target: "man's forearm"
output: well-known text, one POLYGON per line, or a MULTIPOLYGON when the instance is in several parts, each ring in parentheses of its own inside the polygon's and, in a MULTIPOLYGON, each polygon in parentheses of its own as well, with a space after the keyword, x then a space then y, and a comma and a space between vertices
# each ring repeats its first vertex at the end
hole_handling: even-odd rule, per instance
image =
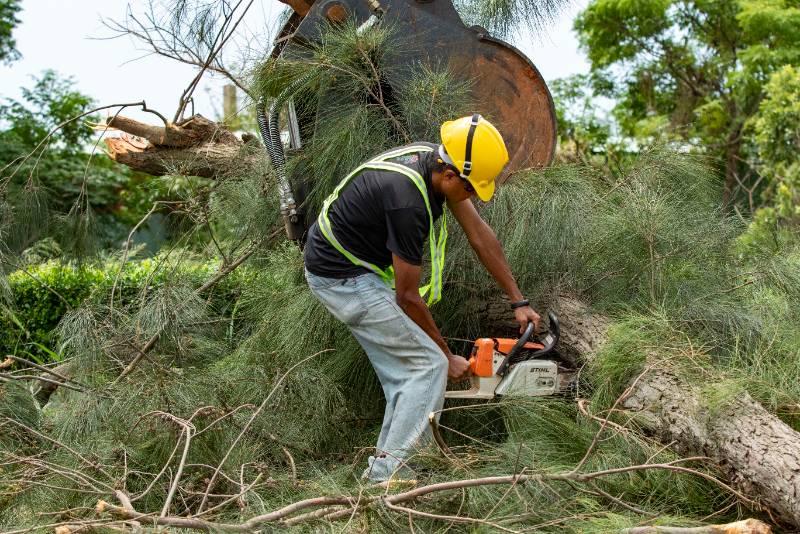
POLYGON ((446 342, 442 336, 425 302, 417 295, 398 299, 398 304, 401 308, 427 335, 440 347, 443 352, 444 356, 448 357, 452 354, 446 342))
POLYGON ((479 237, 471 245, 481 262, 487 270, 498 283, 512 302, 519 301, 524 298, 517 284, 500 243, 496 236, 489 226, 485 225, 481 232, 479 237))

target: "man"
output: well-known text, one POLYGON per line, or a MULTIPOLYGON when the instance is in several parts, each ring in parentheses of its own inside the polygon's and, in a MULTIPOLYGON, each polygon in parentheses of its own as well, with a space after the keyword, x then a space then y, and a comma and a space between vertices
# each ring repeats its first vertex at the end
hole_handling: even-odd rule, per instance
POLYGON ((441 125, 442 144, 416 143, 381 154, 352 172, 327 199, 316 223, 310 229, 305 250, 306 277, 311 291, 337 319, 345 323, 365 351, 378 376, 386 398, 386 410, 374 457, 370 457, 364 477, 377 482, 387 481, 393 476, 407 477, 410 472, 404 461, 413 448, 428 436, 427 414, 441 409, 448 378, 459 379, 468 373, 468 361, 450 351, 427 307, 440 299, 446 228, 445 201, 465 233, 478 258, 508 296, 521 330, 531 321, 538 324, 539 318, 520 292, 497 239, 491 228, 482 220, 470 199, 476 195, 485 202, 493 196, 496 178, 509 160, 503 138, 493 125, 477 114, 441 125), (430 245, 431 274, 429 284, 421 289, 423 247, 427 237, 430 245), (438 237, 433 224, 441 217, 438 237))

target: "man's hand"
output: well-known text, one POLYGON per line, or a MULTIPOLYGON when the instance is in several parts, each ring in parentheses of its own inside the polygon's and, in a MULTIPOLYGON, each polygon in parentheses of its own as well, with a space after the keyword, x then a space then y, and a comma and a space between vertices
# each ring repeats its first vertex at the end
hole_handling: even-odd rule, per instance
POLYGON ((448 362, 448 378, 452 380, 458 380, 468 377, 469 365, 468 360, 461 356, 450 354, 452 355, 447 356, 448 362))
POLYGON ((539 314, 534 311, 530 306, 527 306, 514 309, 515 319, 520 325, 520 334, 523 333, 529 322, 534 322, 534 332, 538 331, 540 319, 539 314))

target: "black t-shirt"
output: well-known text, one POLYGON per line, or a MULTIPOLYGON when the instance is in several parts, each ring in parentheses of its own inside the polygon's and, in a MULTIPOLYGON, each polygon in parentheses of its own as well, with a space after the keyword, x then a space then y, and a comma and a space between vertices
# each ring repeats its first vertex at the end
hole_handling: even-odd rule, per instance
MULTIPOLYGON (((429 235, 430 220, 424 200, 418 188, 406 175, 391 171, 367 169, 351 179, 333 203, 328 213, 333 233, 344 248, 356 257, 384 269, 392 264, 392 252, 413 265, 422 265, 424 243, 429 235)), ((324 236, 315 222, 309 231, 304 254, 306 268, 315 275, 332 278, 346 278, 372 271, 355 265, 331 245, 324 236)), ((436 195, 431 186, 431 176, 437 145, 426 143, 413 143, 433 148, 434 152, 420 152, 386 160, 402 164, 419 173, 426 182, 431 209, 435 222, 442 214, 444 198, 436 195)))

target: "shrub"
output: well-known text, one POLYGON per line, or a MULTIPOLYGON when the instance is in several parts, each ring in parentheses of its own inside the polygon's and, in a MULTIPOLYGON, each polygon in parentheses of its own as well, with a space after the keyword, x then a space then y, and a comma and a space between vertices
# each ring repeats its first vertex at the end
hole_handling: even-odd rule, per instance
MULTIPOLYGON (((15 354, 38 362, 51 361, 59 358, 54 330, 67 311, 78 307, 88 299, 100 301, 108 298, 119 273, 115 293, 117 302, 128 303, 143 293, 160 287, 166 282, 177 278, 195 287, 199 286, 217 270, 219 262, 182 262, 179 268, 172 267, 158 258, 126 262, 124 269, 119 272, 119 262, 107 262, 95 265, 64 263, 50 261, 10 273, 7 280, 11 293, 11 306, 0 309, 0 354, 15 354)), ((217 290, 215 300, 222 298, 225 302, 237 293, 236 285, 242 274, 224 280, 217 290)))

